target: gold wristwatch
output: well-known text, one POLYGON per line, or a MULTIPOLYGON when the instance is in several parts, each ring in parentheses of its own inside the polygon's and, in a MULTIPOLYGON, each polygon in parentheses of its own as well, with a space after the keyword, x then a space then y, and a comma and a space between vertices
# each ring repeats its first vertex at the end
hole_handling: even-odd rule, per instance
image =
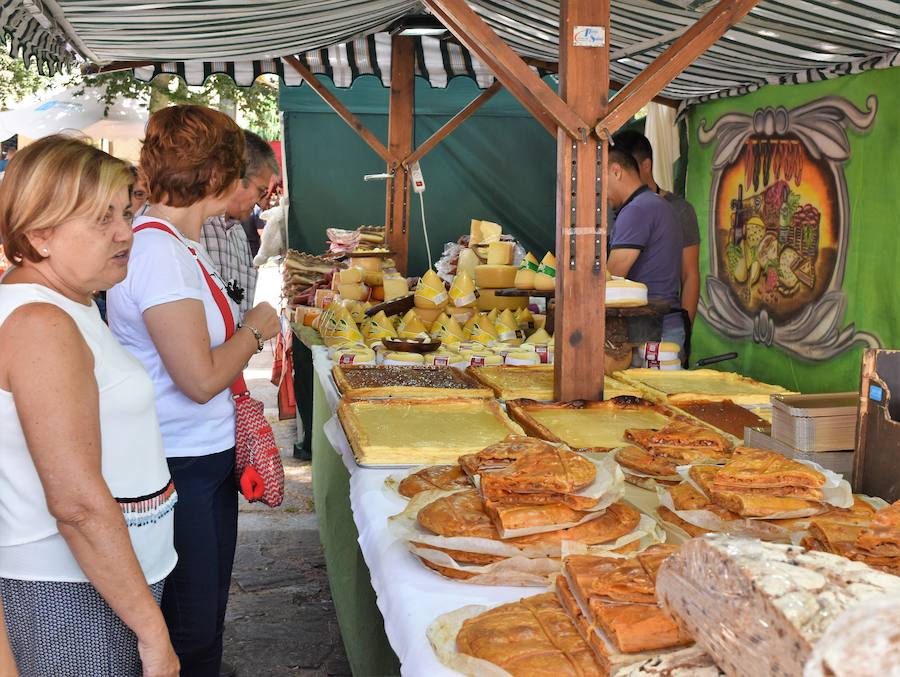
POLYGON ((246 328, 252 332, 257 342, 257 353, 261 352, 264 348, 264 341, 261 333, 255 327, 242 323, 238 323, 237 329, 246 328))

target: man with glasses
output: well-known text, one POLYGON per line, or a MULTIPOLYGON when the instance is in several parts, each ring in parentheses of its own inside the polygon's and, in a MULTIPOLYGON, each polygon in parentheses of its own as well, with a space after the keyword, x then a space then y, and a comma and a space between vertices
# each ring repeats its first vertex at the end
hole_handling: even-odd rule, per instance
POLYGON ((210 218, 204 223, 201 234, 202 242, 224 283, 229 295, 239 306, 240 317, 253 305, 257 275, 257 271, 252 262, 253 257, 242 222, 249 219, 256 204, 265 204, 272 177, 278 174, 278 165, 274 151, 264 139, 252 132, 244 130, 245 148, 245 169, 244 176, 229 201, 224 215, 210 218))

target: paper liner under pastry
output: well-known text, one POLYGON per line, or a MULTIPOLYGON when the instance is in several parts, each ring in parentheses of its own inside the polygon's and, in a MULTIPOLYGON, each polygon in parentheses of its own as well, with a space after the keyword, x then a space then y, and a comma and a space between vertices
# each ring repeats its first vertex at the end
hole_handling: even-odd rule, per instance
MULTIPOLYGON (((420 525, 417 519, 418 512, 433 501, 457 492, 436 490, 423 492, 412 498, 404 511, 387 519, 389 528, 395 537, 407 543, 411 541, 426 546, 431 545, 439 548, 507 557, 523 556, 533 558, 561 556, 562 547, 561 543, 547 544, 513 545, 502 541, 476 537, 445 537, 434 534, 420 525)), ((605 554, 635 541, 645 541, 649 544, 665 541, 665 533, 653 519, 642 513, 637 526, 634 530, 610 542, 588 546, 580 545, 583 549, 576 552, 586 554, 605 554)), ((581 544, 571 543, 572 548, 581 544)))
POLYGON ((407 478, 427 468, 437 465, 453 465, 451 464, 426 464, 399 471, 388 476, 384 479, 383 487, 387 493, 393 497, 398 497, 407 502, 411 498, 400 493, 400 484, 407 478))
POLYGON ((531 558, 520 556, 508 558, 486 565, 462 565, 445 552, 419 546, 409 542, 409 550, 418 557, 440 567, 460 573, 467 584, 533 587, 546 587, 560 570, 560 560, 549 557, 531 558))
MULTIPOLYGON (((800 463, 815 470, 823 475, 827 481, 821 488, 823 494, 822 503, 835 507, 845 509, 853 506, 854 501, 851 486, 841 475, 810 461, 795 459, 800 463)), ((761 520, 804 518, 817 515, 825 510, 811 508, 791 511, 784 511, 761 517, 748 517, 743 519, 756 521, 761 520)), ((689 476, 690 466, 678 466, 677 470, 682 479, 688 482, 699 492, 705 496, 706 492, 689 476)), ((739 494, 740 490, 732 490, 739 494)))
POLYGON ((488 661, 457 652, 456 638, 464 622, 489 610, 489 607, 480 605, 469 605, 442 615, 435 619, 427 628, 426 635, 436 655, 441 663, 447 667, 469 677, 514 677, 510 673, 498 666, 488 661))

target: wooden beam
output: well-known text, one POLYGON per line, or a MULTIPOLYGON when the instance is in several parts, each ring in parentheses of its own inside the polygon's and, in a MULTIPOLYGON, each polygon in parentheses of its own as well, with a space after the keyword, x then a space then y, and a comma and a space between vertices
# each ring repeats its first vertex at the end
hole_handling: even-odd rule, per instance
MULTIPOLYGON (((557 261, 555 328, 555 398, 560 401, 602 399, 605 373, 606 193, 603 179, 606 175, 605 144, 592 135, 585 142, 571 140, 561 129, 558 134, 556 255, 557 261)), ((608 106, 610 13, 610 0, 560 0, 560 92, 565 102, 582 118, 593 120, 603 117, 608 106), (575 26, 592 27, 605 34, 602 46, 575 46, 575 26)))
POLYGON ((156 65, 161 62, 151 61, 116 61, 103 66, 99 66, 86 64, 82 69, 82 74, 88 76, 137 68, 156 65))
POLYGON ((687 30, 634 79, 618 92, 611 102, 609 112, 596 126, 597 134, 614 133, 660 92, 732 27, 736 24, 757 4, 758 0, 720 0, 708 13, 687 30))
POLYGON ((474 99, 403 160, 402 164, 408 167, 422 158, 442 141, 497 93, 503 88, 499 81, 495 81, 491 86, 474 99))
POLYGON ((550 133, 555 134, 557 127, 562 128, 570 137, 581 140, 585 132, 589 132, 589 125, 567 105, 561 99, 468 5, 465 0, 425 0, 426 6, 469 51, 479 57, 510 92, 550 133))
POLYGON ((399 161, 412 153, 414 138, 415 38, 394 35, 391 48, 391 86, 390 91, 388 145, 389 151, 388 172, 394 176, 386 182, 386 242, 389 249, 395 253, 394 259, 398 270, 403 274, 407 273, 409 242, 409 211, 410 182, 408 169, 399 161))
MULTIPOLYGON (((537 59, 529 57, 523 57, 525 63, 536 68, 554 73, 559 73, 559 63, 537 59)), ((652 99, 656 103, 677 109, 680 105, 680 101, 664 96, 658 95, 652 99)), ((615 80, 610 79, 609 84, 609 89, 618 91, 622 89, 625 85, 615 80)))
POLYGON ((325 86, 306 66, 295 57, 290 55, 282 57, 323 100, 343 120, 386 162, 390 163, 393 159, 388 150, 376 136, 362 124, 360 120, 329 90, 325 86))

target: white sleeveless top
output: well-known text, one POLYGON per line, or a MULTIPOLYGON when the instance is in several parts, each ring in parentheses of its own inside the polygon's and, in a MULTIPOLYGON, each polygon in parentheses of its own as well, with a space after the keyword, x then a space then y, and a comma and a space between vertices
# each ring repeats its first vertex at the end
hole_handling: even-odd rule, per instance
MULTIPOLYGON (((121 347, 101 319, 96 305, 84 306, 40 284, 0 284, 0 325, 19 307, 32 303, 45 303, 59 307, 75 321, 94 358, 94 374, 99 390, 102 475, 123 512, 133 547, 148 584, 165 579, 177 560, 173 540, 173 508, 177 499, 166 462, 154 402, 153 384, 138 360, 121 347)), ((12 394, 0 388, 0 577, 25 580, 83 582, 87 579, 58 530, 56 522, 48 510, 44 491, 27 446, 12 394)), ((60 464, 64 466, 68 449, 58 449, 60 464)), ((54 411, 50 405, 47 415, 52 416, 54 411)))

